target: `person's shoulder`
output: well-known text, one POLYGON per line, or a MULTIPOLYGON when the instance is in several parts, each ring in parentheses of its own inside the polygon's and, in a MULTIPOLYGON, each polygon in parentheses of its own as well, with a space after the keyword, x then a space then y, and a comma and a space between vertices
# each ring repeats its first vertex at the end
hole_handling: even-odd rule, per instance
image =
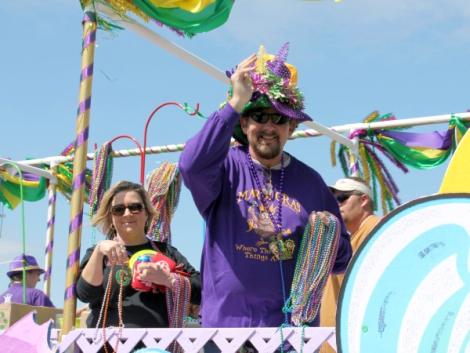
POLYGON ((173 247, 167 243, 162 241, 152 240, 151 241, 156 249, 165 254, 172 250, 173 247))
POLYGON ((31 295, 36 298, 44 298, 48 296, 41 290, 37 288, 29 288, 30 290, 31 295))
POLYGON ((3 302, 4 298, 5 295, 10 293, 8 289, 6 290, 2 293, 0 295, 0 303, 3 302))
POLYGON ((228 156, 232 157, 230 158, 241 159, 246 154, 245 147, 237 144, 238 145, 231 146, 229 149, 228 156))
POLYGON ((366 220, 371 226, 374 226, 378 224, 378 223, 384 218, 375 214, 371 214, 366 220))
POLYGON ((290 154, 288 154, 291 160, 290 164, 295 171, 297 172, 301 172, 300 176, 304 176, 310 178, 318 179, 322 181, 323 181, 323 179, 320 174, 319 172, 318 172, 312 167, 306 164, 290 154))
POLYGON ((33 305, 39 306, 54 307, 54 306, 51 300, 48 295, 41 290, 36 288, 32 288, 31 287, 32 291, 31 297, 33 298, 33 305))
POLYGON ((158 241, 154 240, 152 240, 153 243, 156 248, 157 249, 162 253, 167 256, 173 259, 173 260, 177 260, 177 257, 182 256, 182 255, 178 250, 177 248, 165 242, 158 241))
POLYGON ((242 163, 245 161, 246 155, 246 147, 245 147, 241 145, 230 146, 225 162, 228 164, 234 164, 236 165, 242 163))
POLYGON ((43 291, 37 288, 28 288, 30 292, 35 294, 36 295, 45 295, 43 291))

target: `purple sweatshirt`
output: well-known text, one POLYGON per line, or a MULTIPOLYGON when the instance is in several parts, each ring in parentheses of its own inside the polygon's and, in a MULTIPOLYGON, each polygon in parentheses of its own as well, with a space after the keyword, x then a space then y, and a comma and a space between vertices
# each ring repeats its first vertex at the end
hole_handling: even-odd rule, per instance
MULTIPOLYGON (((277 219, 277 207, 282 203, 282 230, 286 240, 291 239, 295 242, 295 250, 293 259, 280 262, 273 257, 266 239, 259 235, 267 227, 273 223, 270 218, 264 220, 260 212, 259 189, 251 174, 247 158, 247 147, 229 147, 233 129, 241 116, 229 104, 212 115, 199 133, 188 141, 179 161, 179 167, 185 184, 191 192, 197 207, 206 222, 206 234, 201 263, 201 272, 203 281, 201 314, 203 327, 276 327, 284 322, 283 305, 289 294, 295 268, 296 258, 308 216, 313 211, 329 211, 341 219, 337 203, 319 174, 311 168, 286 153, 284 179, 282 193, 278 191, 281 174, 279 168, 268 171, 259 164, 253 164, 260 181, 265 186, 266 175, 270 174, 274 191, 267 207, 272 207, 274 219, 277 219)), ((343 223, 334 269, 336 273, 344 271, 351 256, 351 247, 346 229, 343 223)), ((318 326, 318 316, 312 324, 318 326)))
MULTIPOLYGON (((26 288, 26 303, 24 304, 35 306, 55 307, 46 294, 40 290, 35 288, 26 288)), ((6 291, 0 295, 0 303, 4 303, 6 297, 9 293, 11 296, 11 303, 15 303, 22 304, 23 302, 22 288, 22 284, 18 283, 14 283, 10 285, 7 291, 6 291)))

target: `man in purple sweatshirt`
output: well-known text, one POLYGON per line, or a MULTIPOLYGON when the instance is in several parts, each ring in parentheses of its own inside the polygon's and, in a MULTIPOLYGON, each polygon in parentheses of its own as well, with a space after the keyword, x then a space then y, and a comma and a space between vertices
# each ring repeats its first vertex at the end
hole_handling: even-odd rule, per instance
POLYGON ((19 255, 10 262, 9 270, 7 274, 11 281, 7 290, 0 295, 0 303, 12 303, 25 304, 34 306, 38 306, 55 307, 49 298, 45 293, 40 290, 35 288, 40 279, 40 275, 46 272, 38 265, 36 258, 30 255, 19 255), (25 287, 25 298, 23 298, 23 275, 25 275, 24 281, 25 287))
MULTIPOLYGON (((203 327, 276 327, 287 320, 282 310, 290 291, 300 242, 310 213, 316 211, 327 211, 341 219, 336 201, 320 175, 314 170, 284 151, 284 145, 299 123, 311 119, 303 110, 303 98, 296 86, 297 72, 293 66, 285 62, 288 46, 284 46, 277 56, 267 55, 263 50, 240 63, 231 77, 231 87, 228 103, 212 115, 199 133, 188 141, 180 159, 179 166, 185 184, 191 192, 197 207, 206 222, 206 236, 203 250, 201 268, 203 283, 201 316, 203 327), (230 148, 232 134, 242 145, 230 148)), ((333 272, 338 273, 345 270, 351 255, 349 237, 341 220, 341 232, 333 272)), ((320 318, 316 317, 312 325, 317 326, 320 318)))

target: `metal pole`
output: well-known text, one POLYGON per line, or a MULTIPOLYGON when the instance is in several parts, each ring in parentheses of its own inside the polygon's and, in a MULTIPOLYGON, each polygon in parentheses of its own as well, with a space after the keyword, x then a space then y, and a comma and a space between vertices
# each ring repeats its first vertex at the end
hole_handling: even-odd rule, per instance
MULTIPOLYGON (((47 227, 46 233, 45 256, 45 263, 44 286, 44 291, 48 297, 51 295, 50 289, 51 285, 51 274, 52 270, 53 250, 54 236, 55 220, 56 198, 56 183, 49 183, 48 192, 48 204, 47 227)), ((55 171, 55 167, 51 166, 51 172, 55 171)))
POLYGON ((75 155, 73 167, 73 190, 72 194, 67 256, 66 285, 64 302, 63 325, 61 335, 67 334, 73 328, 75 320, 76 302, 76 283, 78 275, 80 255, 81 236, 82 230, 83 208, 85 185, 85 174, 87 158, 87 150, 92 87, 94 53, 96 34, 96 15, 91 7, 87 7, 84 12, 83 27, 82 58, 80 83, 79 104, 77 113, 76 126, 75 155))
MULTIPOLYGON (((465 121, 470 121, 470 113, 458 113, 452 114, 395 120, 380 122, 376 122, 368 124, 364 123, 357 123, 333 126, 328 129, 341 133, 348 132, 360 129, 372 129, 372 130, 403 127, 408 127, 446 123, 450 120, 452 116, 456 116, 465 121)), ((58 164, 73 160, 75 156, 52 156, 38 159, 23 160, 18 162, 24 165, 48 164, 54 162, 58 164)), ((145 148, 145 154, 157 154, 164 153, 179 152, 184 149, 184 144, 173 144, 158 146, 154 146, 145 148)), ((322 133, 314 129, 308 129, 306 130, 298 130, 293 133, 292 139, 324 136, 322 133)), ((140 156, 140 151, 137 149, 121 150, 113 151, 113 157, 121 157, 140 156)), ((93 160, 93 152, 87 155, 88 160, 93 160)))

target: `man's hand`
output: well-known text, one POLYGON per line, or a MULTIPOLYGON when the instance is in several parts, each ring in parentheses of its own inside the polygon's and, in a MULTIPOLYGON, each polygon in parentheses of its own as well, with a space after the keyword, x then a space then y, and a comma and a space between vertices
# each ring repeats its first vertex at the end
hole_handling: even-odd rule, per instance
POLYGON ((230 78, 231 80, 233 92, 232 98, 229 100, 229 104, 240 114, 244 107, 249 101, 253 93, 253 87, 250 75, 250 72, 254 69, 257 57, 254 53, 251 56, 241 62, 237 67, 235 71, 230 78))
POLYGON ((318 212, 313 212, 312 215, 314 214, 320 219, 323 224, 323 225, 328 227, 330 224, 330 217, 333 216, 330 212, 326 211, 316 211, 318 212))

